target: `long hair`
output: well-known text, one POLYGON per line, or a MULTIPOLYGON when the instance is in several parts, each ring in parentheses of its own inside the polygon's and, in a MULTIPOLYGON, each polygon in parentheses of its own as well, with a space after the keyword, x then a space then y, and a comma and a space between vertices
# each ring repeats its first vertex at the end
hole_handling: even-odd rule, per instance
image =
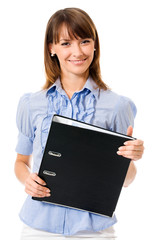
POLYGON ((95 42, 95 47, 96 51, 94 53, 94 57, 92 62, 89 68, 89 74, 96 83, 99 88, 106 90, 108 89, 107 85, 102 81, 100 67, 100 50, 99 39, 97 31, 95 26, 92 20, 86 12, 78 8, 65 8, 54 13, 49 20, 46 29, 44 45, 44 62, 46 77, 46 82, 42 89, 48 89, 57 79, 57 78, 61 76, 61 71, 59 61, 56 55, 52 58, 49 49, 49 43, 55 43, 55 44, 59 42, 60 30, 63 23, 67 27, 68 33, 71 39, 79 37, 83 39, 88 38, 92 38, 95 42))

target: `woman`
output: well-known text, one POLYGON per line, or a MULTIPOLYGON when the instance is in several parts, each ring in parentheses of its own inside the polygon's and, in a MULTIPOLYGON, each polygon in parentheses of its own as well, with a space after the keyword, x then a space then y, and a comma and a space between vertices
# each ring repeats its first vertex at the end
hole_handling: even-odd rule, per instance
MULTIPOLYGON (((72 209, 49 204, 38 201, 32 200, 32 196, 37 197, 44 197, 50 196, 50 190, 46 187, 46 183, 41 179, 37 175, 45 146, 51 121, 54 114, 59 114, 125 134, 132 135, 132 129, 134 118, 136 114, 136 108, 133 102, 129 99, 112 92, 101 79, 99 60, 100 56, 100 51, 98 35, 94 24, 89 15, 80 9, 74 8, 67 8, 56 12, 49 20, 46 30, 44 49, 44 59, 46 75, 46 82, 42 91, 31 94, 25 94, 20 100, 17 112, 17 124, 19 131, 19 136, 16 149, 17 153, 17 158, 15 164, 15 172, 17 177, 25 186, 25 190, 28 196, 20 212, 20 218, 25 223, 22 233, 21 239, 57 239, 65 239, 67 235, 72 239, 76 239, 89 237, 95 239, 114 239, 115 235, 113 226, 116 222, 116 217, 111 218, 101 216, 87 212, 72 209), (30 171, 31 165, 31 155, 33 155, 33 172, 30 171)), ((133 160, 137 160, 141 158, 143 153, 143 142, 139 140, 125 142, 125 145, 120 147, 116 154, 124 156, 133 160)), ((136 173, 136 168, 132 160, 123 186, 127 186, 134 180, 136 173)))

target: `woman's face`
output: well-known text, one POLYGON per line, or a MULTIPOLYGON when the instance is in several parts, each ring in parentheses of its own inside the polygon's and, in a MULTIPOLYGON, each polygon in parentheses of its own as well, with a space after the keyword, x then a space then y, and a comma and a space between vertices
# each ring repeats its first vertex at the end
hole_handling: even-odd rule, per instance
POLYGON ((93 39, 89 38, 85 39, 78 38, 77 40, 76 38, 72 39, 69 36, 68 31, 65 25, 61 26, 61 30, 59 38, 59 42, 55 45, 54 43, 49 45, 50 51, 51 53, 56 54, 59 60, 62 75, 63 73, 66 77, 66 75, 70 74, 78 76, 86 76, 87 73, 89 73, 89 67, 92 62, 94 55, 94 43, 93 39))

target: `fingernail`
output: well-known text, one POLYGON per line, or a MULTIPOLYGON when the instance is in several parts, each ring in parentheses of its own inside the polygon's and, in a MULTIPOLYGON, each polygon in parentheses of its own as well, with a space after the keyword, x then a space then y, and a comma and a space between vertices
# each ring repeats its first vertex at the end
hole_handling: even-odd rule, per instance
POLYGON ((119 147, 118 150, 123 150, 123 147, 119 147))
POLYGON ((128 145, 128 142, 124 142, 124 145, 128 145))
POLYGON ((117 151, 117 154, 120 155, 122 153, 119 151, 117 151))
POLYGON ((49 197, 52 195, 48 193, 46 196, 49 197))
POLYGON ((48 189, 45 191, 49 193, 50 191, 50 189, 48 189))

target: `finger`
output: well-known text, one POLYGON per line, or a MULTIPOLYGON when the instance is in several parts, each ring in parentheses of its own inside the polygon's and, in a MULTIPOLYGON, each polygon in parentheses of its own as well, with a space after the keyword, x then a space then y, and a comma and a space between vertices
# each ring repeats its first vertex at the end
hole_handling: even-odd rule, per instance
POLYGON ((128 151, 122 152, 118 151, 117 154, 122 156, 133 160, 137 160, 141 158, 142 157, 142 153, 137 151, 133 152, 134 151, 128 151))
POLYGON ((141 156, 134 156, 134 158, 131 154, 131 156, 127 155, 123 155, 123 157, 124 157, 131 160, 135 161, 141 159, 141 156))
POLYGON ((132 151, 130 150, 135 151, 143 151, 144 149, 143 145, 130 145, 126 146, 122 146, 117 149, 120 151, 132 151))
POLYGON ((25 191, 26 193, 33 197, 40 197, 40 198, 44 197, 48 197, 52 194, 48 193, 46 194, 42 193, 38 194, 40 193, 35 193, 35 192, 31 190, 26 188, 25 191))
POLYGON ((128 145, 126 146, 131 145, 138 145, 136 146, 141 145, 143 145, 145 143, 141 140, 137 139, 138 140, 133 140, 124 142, 124 145, 128 145))
POLYGON ((45 197, 45 195, 41 193, 41 194, 36 193, 30 189, 26 188, 25 187, 25 192, 31 196, 34 197, 45 197))
POLYGON ((45 181, 42 180, 37 174, 38 173, 33 173, 32 175, 31 173, 31 178, 38 183, 42 185, 46 185, 45 181))
POLYGON ((46 193, 47 191, 47 193, 51 191, 48 189, 48 188, 41 185, 34 180, 35 179, 38 179, 36 178, 35 178, 35 174, 30 174, 30 175, 27 179, 25 183, 25 187, 31 190, 33 191, 31 192, 35 192, 39 194, 41 192, 46 193))
POLYGON ((134 161, 138 161, 137 160, 141 159, 141 156, 122 156, 124 157, 134 161))
POLYGON ((127 134, 128 136, 132 136, 133 132, 133 127, 130 125, 127 130, 127 134))
POLYGON ((31 193, 35 196, 39 196, 43 197, 48 196, 49 193, 50 195, 50 191, 51 190, 47 189, 43 191, 33 187, 33 186, 28 184, 28 185, 25 186, 25 191, 28 192, 33 192, 31 193))
POLYGON ((28 187, 32 188, 32 189, 40 191, 45 193, 46 192, 50 192, 50 190, 46 187, 44 187, 40 185, 33 180, 32 179, 30 180, 25 184, 29 186, 28 187))
POLYGON ((132 151, 118 151, 117 154, 121 155, 125 156, 123 155, 128 156, 140 156, 143 154, 139 151, 134 151, 130 150, 132 151))

